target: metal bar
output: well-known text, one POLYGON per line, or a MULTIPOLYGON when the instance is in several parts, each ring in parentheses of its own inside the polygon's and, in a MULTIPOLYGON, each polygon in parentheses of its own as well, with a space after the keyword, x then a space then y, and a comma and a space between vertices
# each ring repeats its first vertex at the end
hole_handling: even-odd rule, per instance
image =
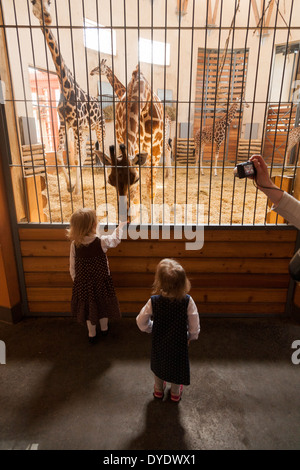
MULTIPOLYGON (((13 0, 13 5, 14 15, 16 27, 16 33, 18 48, 21 73, 21 76, 24 98, 26 95, 25 83, 23 66, 21 55, 21 49, 19 33, 18 28, 16 8, 15 4, 15 0, 13 0)), ((35 170, 33 160, 32 148, 31 137, 29 126, 27 102, 25 100, 25 111, 27 123, 27 129, 31 154, 31 160, 33 171, 34 183, 36 202, 37 200, 38 202, 37 184, 36 186, 35 170)), ((41 218, 39 206, 37 202, 38 214, 39 222, 41 222, 41 218)), ((21 153, 21 162, 22 160, 22 151, 21 153)), ((27 190, 24 191, 27 193, 27 190)))
MULTIPOLYGON (((27 8, 29 24, 30 38, 32 51, 34 68, 35 72, 34 71, 35 77, 35 81, 37 92, 38 114, 40 129, 42 129, 41 111, 40 106, 40 102, 38 90, 38 81, 37 79, 35 55, 33 39, 31 25, 31 20, 30 15, 29 4, 28 0, 27 1, 27 8)), ((50 199, 49 194, 49 188, 47 171, 45 157, 45 153, 43 150, 43 156, 45 171, 45 178, 47 194, 48 207, 50 222, 52 221, 52 215, 50 199)), ((43 134, 41 131, 41 142, 44 149, 44 141, 43 134)), ((52 107, 51 101, 50 102, 50 106, 52 107)), ((50 100, 51 100, 51 96, 50 95, 50 100)))
MULTIPOLYGON (((247 59, 247 68, 248 66, 248 54, 247 45, 249 30, 250 17, 251 9, 251 4, 250 0, 249 0, 248 7, 247 25, 246 30, 244 48, 244 58, 243 60, 244 64, 242 77, 242 81, 241 100, 244 98, 245 91, 244 90, 246 73, 246 69, 245 65, 247 59)), ((236 181, 234 177, 233 180, 233 186, 232 199, 231 210, 230 223, 232 226, 233 213, 234 203, 235 185, 236 181)), ((236 151, 235 165, 236 167, 238 153, 239 139, 240 131, 241 119, 239 119, 238 130, 237 153, 236 151)))
MULTIPOLYGON (((190 74, 189 95, 189 101, 188 116, 187 147, 187 154, 186 175, 186 210, 187 212, 188 196, 188 184, 189 162, 189 150, 190 126, 191 104, 192 80, 193 62, 194 38, 194 32, 195 10, 195 0, 193 0, 192 21, 192 25, 191 30, 192 28, 191 37, 191 48, 190 69, 190 74)), ((186 214, 186 218, 187 220, 187 216, 186 214)), ((197 212, 198 214, 198 209, 197 212)))
MULTIPOLYGON (((91 122, 89 118, 88 122, 89 126, 89 140, 91 156, 91 162, 93 190, 94 209, 96 209, 97 205, 96 199, 94 169, 93 158, 92 135, 91 122)), ((89 83, 88 62, 87 53, 87 49, 88 48, 84 47, 85 57, 86 76, 87 86, 87 94, 88 98, 87 103, 88 110, 90 111, 90 98, 89 83)), ((82 16, 84 32, 86 28, 84 23, 85 17, 85 11, 84 0, 82 0, 82 16)), ((84 145, 86 146, 87 142, 85 140, 84 145)), ((85 153, 87 150, 85 147, 85 153)))
MULTIPOLYGON (((62 206, 61 196, 60 177, 59 179, 58 167, 56 171, 57 175, 58 192, 60 205, 61 219, 62 223, 64 222, 62 206)), ((58 47, 58 51, 61 56, 60 39, 58 21, 57 4, 56 0, 55 1, 55 10, 57 29, 58 47)), ((65 116, 65 107, 63 107, 64 118, 65 122, 65 129, 66 147, 66 151, 68 155, 68 133, 65 116)), ((45 50, 45 54, 47 66, 47 70, 49 74, 49 66, 48 62, 47 49, 46 40, 44 37, 45 50)), ((71 209, 73 213, 73 196, 70 190, 70 197, 71 209)), ((69 177, 70 189, 71 190, 71 172, 69 166, 68 171, 69 177)), ((54 140, 55 160, 57 166, 57 155, 56 146, 54 140)), ((54 136, 54 131, 53 120, 52 122, 52 130, 54 136)), ((61 74, 61 62, 59 68, 61 74)), ((62 83, 61 86, 61 93, 63 92, 62 87, 62 83)), ((59 76, 60 84, 62 79, 59 76)), ((68 158, 67 160, 68 164, 69 162, 68 158)), ((49 86, 50 88, 50 83, 49 86)))
MULTIPOLYGON (((98 61, 98 65, 100 71, 101 64, 100 43, 100 33, 98 25, 99 23, 99 7, 98 0, 95 0, 96 12, 97 29, 98 47, 98 55, 97 53, 98 61)), ((106 163, 104 158, 103 169, 104 187, 105 199, 106 208, 108 203, 107 198, 107 184, 105 174, 106 176, 106 163)), ((103 111, 102 90, 102 86, 101 73, 99 76, 99 83, 100 103, 101 115, 102 115, 104 119, 103 111)), ((104 133, 104 127, 103 125, 101 130, 102 136, 102 149, 101 149, 104 155, 105 150, 104 133)), ((106 214, 107 220, 107 224, 108 222, 108 210, 106 214)))

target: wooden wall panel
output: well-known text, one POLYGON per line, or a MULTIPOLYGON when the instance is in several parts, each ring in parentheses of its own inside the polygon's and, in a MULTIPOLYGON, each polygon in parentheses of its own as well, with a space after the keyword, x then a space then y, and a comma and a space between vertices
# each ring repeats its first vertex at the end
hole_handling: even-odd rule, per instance
MULTIPOLYGON (((289 281, 288 266, 289 261, 294 252, 297 231, 286 227, 274 228, 254 227, 230 228, 206 227, 204 233, 204 245, 200 251, 185 251, 185 240, 175 240, 172 228, 170 240, 123 240, 119 246, 108 251, 109 263, 123 316, 135 316, 149 298, 157 264, 164 257, 176 258, 185 267, 192 284, 191 294, 198 306, 200 313, 209 315, 246 316, 284 314, 289 281)), ((19 228, 29 308, 32 315, 69 314, 72 288, 72 283, 69 273, 69 252, 70 244, 66 237, 64 229, 54 228, 19 228)))

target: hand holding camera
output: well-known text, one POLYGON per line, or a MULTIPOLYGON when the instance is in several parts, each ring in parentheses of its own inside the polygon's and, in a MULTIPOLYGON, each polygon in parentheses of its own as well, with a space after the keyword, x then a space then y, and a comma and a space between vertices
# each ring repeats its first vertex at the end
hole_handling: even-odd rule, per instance
POLYGON ((277 187, 270 178, 268 168, 264 160, 261 155, 256 154, 252 156, 247 162, 237 165, 234 170, 234 174, 240 178, 248 177, 255 181, 257 188, 266 194, 276 207, 281 199, 284 191, 277 187))

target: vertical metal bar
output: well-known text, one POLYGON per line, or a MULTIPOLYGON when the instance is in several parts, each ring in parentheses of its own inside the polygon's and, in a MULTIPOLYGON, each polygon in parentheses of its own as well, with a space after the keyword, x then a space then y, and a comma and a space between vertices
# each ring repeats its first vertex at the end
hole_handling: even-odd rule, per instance
MULTIPOLYGON (((206 100, 205 93, 207 92, 206 73, 206 55, 207 47, 208 25, 208 14, 209 4, 210 0, 206 0, 206 7, 205 30, 205 39, 204 43, 203 62, 203 69, 202 92, 201 112, 200 121, 200 133, 199 138, 201 143, 201 139, 203 122, 205 119, 205 114, 204 105, 206 109, 206 100), (203 118, 204 115, 204 120, 203 118)), ((197 205, 199 204, 200 190, 200 163, 201 151, 201 147, 199 144, 199 148, 198 165, 197 164, 198 171, 197 194, 197 205)), ((197 217, 196 222, 199 223, 198 210, 197 213, 197 217)), ((198 55, 199 57, 199 47, 198 49, 198 55)), ((209 66, 208 69, 209 71, 209 66)))
MULTIPOLYGON (((188 120, 187 147, 187 153, 186 174, 186 209, 187 211, 188 197, 188 183, 189 161, 189 149, 190 129, 190 125, 191 103, 192 81, 193 64, 193 60, 194 40, 194 31, 195 9, 195 0, 193 0, 192 20, 191 43, 191 47, 190 68, 190 73, 189 94, 188 120)), ((198 209, 197 212, 198 214, 198 209)))
MULTIPOLYGON (((24 99, 25 111, 27 124, 27 128, 31 155, 31 160, 33 172, 35 192, 35 195, 37 204, 39 223, 41 223, 40 208, 39 209, 38 198, 37 187, 36 183, 34 163, 33 157, 32 150, 31 136, 29 126, 29 122, 28 118, 29 118, 28 112, 26 92, 24 74, 22 59, 21 54, 21 50, 20 39, 19 34, 16 8, 15 4, 15 0, 13 0, 13 4, 14 14, 16 29, 16 33, 18 48, 20 65, 21 73, 21 77, 24 99)), ((21 159, 22 157, 22 152, 21 154, 21 159)))
MULTIPOLYGON (((92 133, 90 117, 90 113, 91 105, 92 101, 90 100, 89 79, 88 66, 87 49, 88 48, 84 47, 85 57, 86 74, 87 88, 87 101, 86 105, 88 110, 88 126, 90 146, 91 158, 92 181, 93 183, 93 190, 94 210, 97 207, 95 189, 95 180, 94 171, 93 156, 92 137, 92 133)), ((83 28, 83 32, 85 32, 85 11, 84 0, 82 0, 82 10, 83 28)), ((85 142, 85 145, 87 145, 87 142, 85 142)))
MULTIPOLYGON (((209 191, 208 212, 208 226, 210 223, 210 215, 211 197, 212 179, 213 163, 213 159, 214 137, 215 132, 216 114, 217 93, 217 89, 216 90, 214 101, 214 114, 213 118, 212 135, 211 153, 212 155, 210 165, 210 172, 209 191)), ((223 0, 221 0, 220 13, 220 24, 219 29, 218 44, 217 65, 216 82, 216 86, 217 88, 218 79, 219 66, 220 46, 221 41, 222 25, 223 4, 223 0)))
MULTIPOLYGON (((277 7, 275 17, 275 21, 273 29, 272 52, 271 54, 269 72, 268 85, 266 95, 264 119, 263 125, 263 129, 261 147, 261 154, 263 154, 263 144, 265 139, 266 129, 266 124, 268 113, 268 109, 270 101, 270 93, 271 89, 272 73, 273 63, 275 48, 275 44, 276 30, 279 8, 279 3, 277 3, 277 7)), ((266 224, 266 218, 268 206, 268 201, 266 201, 264 223, 265 226, 266 224)), ((257 195, 257 191, 259 190, 256 190, 256 197, 257 195)))
MULTIPOLYGON (((162 223, 165 224, 165 161, 166 157, 165 153, 166 143, 166 129, 165 125, 166 121, 166 68, 167 46, 167 11, 168 13, 167 6, 167 0, 165 0, 165 15, 164 38, 164 61, 165 59, 164 68, 164 77, 163 94, 164 98, 163 107, 163 127, 164 125, 163 140, 163 182, 163 218, 162 223)), ((169 139, 171 134, 171 122, 170 125, 170 130, 169 139)), ((169 168, 168 172, 171 173, 171 168, 169 168)), ((170 157, 170 165, 172 164, 170 157)))
MULTIPOLYGON (((61 195, 60 181, 59 176, 57 158, 57 153, 56 149, 55 136, 54 138, 55 154, 55 158, 58 188, 58 192, 60 205, 61 217, 62 224, 64 220, 63 215, 61 195)), ((57 31, 58 45, 58 51, 61 55, 60 41, 59 30, 58 20, 57 5, 56 0, 55 1, 56 27, 57 31)), ((65 107, 63 108, 64 114, 65 128, 66 146, 66 150, 68 155, 68 134, 67 125, 65 117, 65 107)), ((47 69, 49 74, 49 68, 47 52, 47 48, 46 39, 44 40, 45 48, 45 53, 47 64, 47 69)), ((68 163, 68 170, 70 185, 71 190, 71 175, 69 162, 67 159, 68 163)), ((70 191, 71 209, 73 213, 73 200, 72 191, 70 191)), ((63 93, 62 86, 62 82, 61 77, 59 77, 60 83, 61 93, 63 93)), ((54 132, 53 119, 51 122, 53 131, 52 130, 54 136, 54 132)), ((61 63, 59 67, 61 73, 61 63)), ((49 87, 50 89, 50 82, 49 87)))
MULTIPOLYGON (((95 0, 96 10, 97 31, 98 41, 98 64, 99 70, 100 72, 101 64, 100 41, 99 22, 99 9, 98 0, 95 0)), ((104 126, 105 124, 104 116, 103 112, 102 93, 102 87, 101 72, 99 75, 99 84, 100 104, 101 114, 103 118, 104 126)), ((104 158, 103 168, 104 188, 105 198, 105 202, 106 208, 108 203, 107 200, 107 184, 105 174, 106 176, 106 163, 104 158)), ((101 130, 102 136, 102 149, 101 149, 104 155, 105 149, 104 132, 103 125, 101 130)), ((107 224, 108 222, 108 211, 106 211, 106 212, 107 224)))
MULTIPOLYGON (((235 10, 232 31, 232 43, 231 50, 229 76, 228 87, 228 91, 229 95, 227 101, 227 108, 226 112, 228 117, 229 103, 233 104, 233 97, 234 99, 233 92, 234 88, 235 74, 236 54, 234 50, 235 25, 237 10, 237 0, 235 0, 235 10)), ((221 226, 222 210, 222 201, 224 178, 224 171, 225 161, 228 157, 228 150, 230 135, 230 127, 229 125, 225 134, 224 149, 224 153, 222 161, 222 171, 221 184, 220 201, 219 224, 221 226)), ((224 65, 226 62, 226 55, 224 59, 224 65)), ((240 121, 240 115, 239 117, 239 123, 240 121)), ((242 108, 242 102, 241 105, 242 108)))
MULTIPOLYGON (((263 22, 262 20, 260 26, 259 43, 257 56, 256 69, 254 84, 254 90, 253 97, 252 110, 250 128, 249 135, 250 135, 248 151, 250 152, 251 139, 252 131, 253 120, 255 104, 256 91, 257 85, 258 73, 260 57, 261 42, 262 36, 263 22)), ((247 178, 245 178, 244 195, 243 203, 242 218, 242 226, 244 221, 245 205, 247 189, 247 178)), ((256 202, 255 200, 254 213, 254 217, 255 219, 256 202)), ((263 0, 263 10, 264 12, 264 8, 265 0, 263 0)), ((254 225, 254 220, 253 223, 254 225)))
MULTIPOLYGON (((70 31, 71 41, 72 62, 73 64, 74 87, 75 88, 74 93, 75 97, 76 117, 76 124, 78 137, 77 142, 78 159, 78 163, 80 171, 81 186, 81 190, 82 200, 83 206, 85 206, 84 192, 83 187, 83 178, 81 158, 81 151, 79 142, 80 140, 79 118, 78 111, 78 100, 77 91, 78 93, 77 87, 79 87, 76 80, 76 70, 75 63, 74 48, 73 33, 72 18, 71 5, 70 0, 68 0, 69 12, 70 31)), ((76 175, 77 173, 77 167, 76 169, 76 175)))
MULTIPOLYGON (((247 61, 247 68, 248 66, 248 56, 247 45, 249 29, 250 18, 251 6, 251 0, 249 0, 248 7, 248 14, 247 21, 245 38, 244 51, 244 57, 243 61, 244 65, 243 69, 242 80, 241 101, 243 100, 244 96, 245 77, 246 73, 246 67, 245 65, 247 61)), ((233 178, 233 190, 232 197, 231 212, 230 225, 232 225, 233 212, 234 204, 235 182, 235 178, 233 178)), ((238 127, 238 131, 237 150, 235 160, 235 166, 237 163, 237 157, 240 134, 241 117, 240 116, 238 127)))
MULTIPOLYGON (((6 32, 6 26, 4 23, 4 15, 3 8, 1 0, 0 1, 1 16, 3 20, 3 28, 5 47, 5 51, 7 51, 7 55, 6 57, 8 64, 9 81, 11 85, 12 85, 12 75, 11 70, 10 59, 8 51, 8 44, 6 32)), ((29 210, 27 196, 24 182, 24 178, 22 178, 22 191, 24 196, 25 204, 25 214, 28 221, 29 218, 29 210)), ((15 128, 18 129, 18 125, 17 120, 15 103, 16 103, 13 86, 11 87, 10 91, 12 97, 14 116, 13 116, 15 124, 15 128)), ((18 165, 21 169, 23 175, 22 149, 21 148, 20 141, 18 138, 18 144, 20 159, 20 165, 18 165)), ((12 162, 10 154, 8 159, 9 164, 12 162)))
POLYGON ((177 104, 176 111, 176 128, 175 132, 176 146, 176 155, 174 169, 174 208, 174 226, 176 223, 176 216, 177 186, 177 156, 178 122, 178 116, 179 94, 179 81, 180 73, 179 75, 180 67, 180 52, 181 30, 181 0, 179 0, 179 4, 178 25, 178 41, 177 46, 178 50, 177 61, 177 91, 176 95, 177 99, 176 100, 177 104))
MULTIPOLYGON (((124 59, 125 78, 126 96, 127 94, 127 75, 128 71, 127 56, 127 24, 126 9, 126 5, 125 0, 123 2, 124 29, 124 50, 125 48, 124 59)), ((128 189, 128 207, 132 206, 131 205, 130 190, 130 179, 129 164, 129 160, 130 156, 128 154, 128 131, 126 135, 127 143, 126 141, 127 157, 127 167, 128 189)), ((127 118, 127 105, 126 107, 126 120, 127 118)), ((114 112, 114 117, 115 115, 115 110, 114 112)), ((127 119, 126 122, 128 122, 127 119)))
MULTIPOLYGON (((283 66, 283 71, 280 89, 279 97, 278 110, 280 109, 282 95, 283 87, 285 72, 285 66, 286 62, 289 39, 291 25, 291 21, 293 9, 294 0, 292 0, 290 10, 290 15, 287 34, 286 49, 286 53, 283 66)), ((275 146, 277 133, 277 129, 279 118, 279 113, 278 111, 277 115, 275 133, 273 150, 272 155, 271 172, 272 174, 272 170, 275 156, 275 146)), ((277 226, 278 219, 278 215, 276 215, 276 224, 277 226)), ((280 187, 281 188, 282 186, 282 182, 281 180, 280 187)))
MULTIPOLYGON (((38 118, 41 131, 41 142, 44 149, 44 142, 42 128, 41 114, 40 105, 39 93, 38 92, 39 86, 38 88, 37 72, 34 47, 32 32, 32 29, 30 13, 29 4, 28 0, 27 1, 27 8, 29 24, 29 30, 30 34, 31 46, 33 58, 34 71, 35 77, 35 81, 37 92, 37 96, 38 118)), ((50 223, 52 223, 52 217, 50 200, 48 179, 46 163, 45 157, 45 153, 43 150, 43 158, 45 170, 45 178, 47 195, 48 205, 48 209, 49 213, 50 223)))

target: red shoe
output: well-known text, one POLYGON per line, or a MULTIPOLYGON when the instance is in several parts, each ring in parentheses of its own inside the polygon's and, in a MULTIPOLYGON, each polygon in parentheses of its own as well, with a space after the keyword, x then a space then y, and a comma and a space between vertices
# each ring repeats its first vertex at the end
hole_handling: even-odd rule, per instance
POLYGON ((181 399, 182 394, 183 390, 183 385, 180 385, 180 388, 179 395, 175 395, 171 393, 171 400, 175 402, 179 402, 181 399))
POLYGON ((163 399, 164 395, 164 391, 166 387, 166 382, 163 382, 163 391, 157 391, 154 385, 154 390, 153 395, 154 397, 159 399, 163 399))

